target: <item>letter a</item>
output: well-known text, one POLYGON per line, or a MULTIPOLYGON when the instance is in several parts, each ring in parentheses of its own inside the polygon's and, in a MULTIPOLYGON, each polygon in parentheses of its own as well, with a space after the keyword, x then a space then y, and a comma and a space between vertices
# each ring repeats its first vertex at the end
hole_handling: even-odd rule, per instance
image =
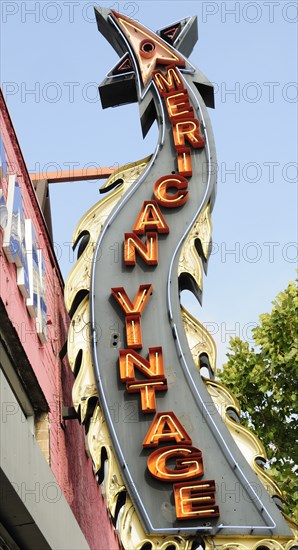
POLYGON ((143 442, 143 447, 157 447, 161 441, 171 441, 175 440, 177 444, 178 443, 182 443, 186 445, 191 445, 192 441, 184 428, 176 416, 173 412, 161 412, 156 414, 155 418, 154 418, 147 434, 143 442))

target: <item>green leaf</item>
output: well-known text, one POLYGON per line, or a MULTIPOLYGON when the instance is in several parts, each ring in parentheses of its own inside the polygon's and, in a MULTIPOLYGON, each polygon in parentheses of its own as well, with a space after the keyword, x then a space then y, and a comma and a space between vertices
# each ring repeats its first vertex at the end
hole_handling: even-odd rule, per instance
POLYGON ((248 343, 237 337, 230 340, 227 361, 219 375, 220 381, 226 385, 238 399, 242 410, 241 417, 245 425, 253 427, 265 446, 271 468, 270 472, 284 493, 287 500, 286 512, 297 521, 298 517, 298 502, 297 481, 298 467, 295 472, 295 464, 297 460, 297 415, 297 393, 295 389, 298 377, 298 296, 296 283, 292 281, 284 291, 279 293, 273 303, 273 308, 271 312, 260 315, 260 324, 252 330, 254 346, 250 347, 248 343))

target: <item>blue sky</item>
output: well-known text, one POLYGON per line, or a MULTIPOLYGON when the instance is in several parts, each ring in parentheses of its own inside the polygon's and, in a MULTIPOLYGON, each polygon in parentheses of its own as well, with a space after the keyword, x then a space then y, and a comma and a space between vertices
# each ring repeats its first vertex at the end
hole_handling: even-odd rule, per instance
MULTIPOLYGON (((297 2, 278 2, 131 1, 125 2, 101 2, 102 6, 116 9, 155 30, 190 15, 198 15, 199 39, 191 57, 192 62, 215 84, 216 109, 210 112, 216 141, 218 160, 218 193, 213 215, 213 250, 204 284, 202 309, 189 294, 184 295, 185 304, 200 321, 207 325, 217 343, 220 367, 223 361, 231 334, 250 339, 250 330, 258 321, 259 314, 271 310, 271 302, 295 275, 297 260, 297 87, 297 2)), ((141 158, 154 151, 157 135, 155 127, 146 140, 142 140, 137 104, 103 111, 95 88, 118 59, 117 54, 98 32, 93 13, 93 3, 88 1, 1 1, 1 83, 29 171, 36 172, 59 169, 66 170, 69 163, 75 167, 121 165, 141 158)), ((71 183, 51 186, 51 195, 55 245, 64 278, 73 265, 74 259, 70 249, 71 236, 77 222, 87 209, 99 199, 98 189, 102 182, 71 183)))

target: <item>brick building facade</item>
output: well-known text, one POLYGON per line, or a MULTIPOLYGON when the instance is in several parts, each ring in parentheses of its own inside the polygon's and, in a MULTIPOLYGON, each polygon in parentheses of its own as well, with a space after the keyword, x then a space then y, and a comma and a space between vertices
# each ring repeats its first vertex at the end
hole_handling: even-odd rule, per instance
POLYGON ((92 470, 92 463, 85 450, 84 432, 77 420, 63 420, 63 407, 71 406, 71 391, 74 378, 62 349, 65 345, 69 320, 65 309, 63 297, 63 282, 52 244, 51 231, 45 207, 41 208, 25 164, 5 101, 1 92, 1 121, 0 250, 0 333, 1 393, 0 548, 45 549, 118 549, 118 544, 114 529, 107 514, 105 503, 92 470))

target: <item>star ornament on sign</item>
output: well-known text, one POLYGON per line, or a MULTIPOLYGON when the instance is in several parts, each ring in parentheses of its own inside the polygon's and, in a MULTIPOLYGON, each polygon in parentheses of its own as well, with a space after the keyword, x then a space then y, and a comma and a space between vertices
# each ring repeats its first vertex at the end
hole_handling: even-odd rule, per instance
POLYGON ((109 41, 121 58, 108 74, 106 78, 99 87, 99 91, 103 108, 128 103, 136 102, 144 98, 151 84, 153 73, 159 65, 166 66, 173 65, 183 72, 194 74, 194 83, 202 96, 207 106, 214 108, 214 95, 213 86, 203 74, 192 66, 186 57, 190 55, 198 39, 197 22, 197 16, 189 17, 164 28, 154 33, 139 23, 113 10, 97 7, 95 11, 97 23, 99 30, 109 41), (118 40, 120 35, 123 40, 118 40))
POLYGON ((113 15, 115 16, 120 27, 126 37, 129 41, 133 50, 135 56, 137 60, 143 85, 146 86, 158 64, 167 65, 174 64, 178 67, 184 67, 185 63, 184 59, 172 49, 169 45, 164 43, 164 41, 158 38, 138 24, 132 23, 129 19, 114 11, 112 11, 113 15))

